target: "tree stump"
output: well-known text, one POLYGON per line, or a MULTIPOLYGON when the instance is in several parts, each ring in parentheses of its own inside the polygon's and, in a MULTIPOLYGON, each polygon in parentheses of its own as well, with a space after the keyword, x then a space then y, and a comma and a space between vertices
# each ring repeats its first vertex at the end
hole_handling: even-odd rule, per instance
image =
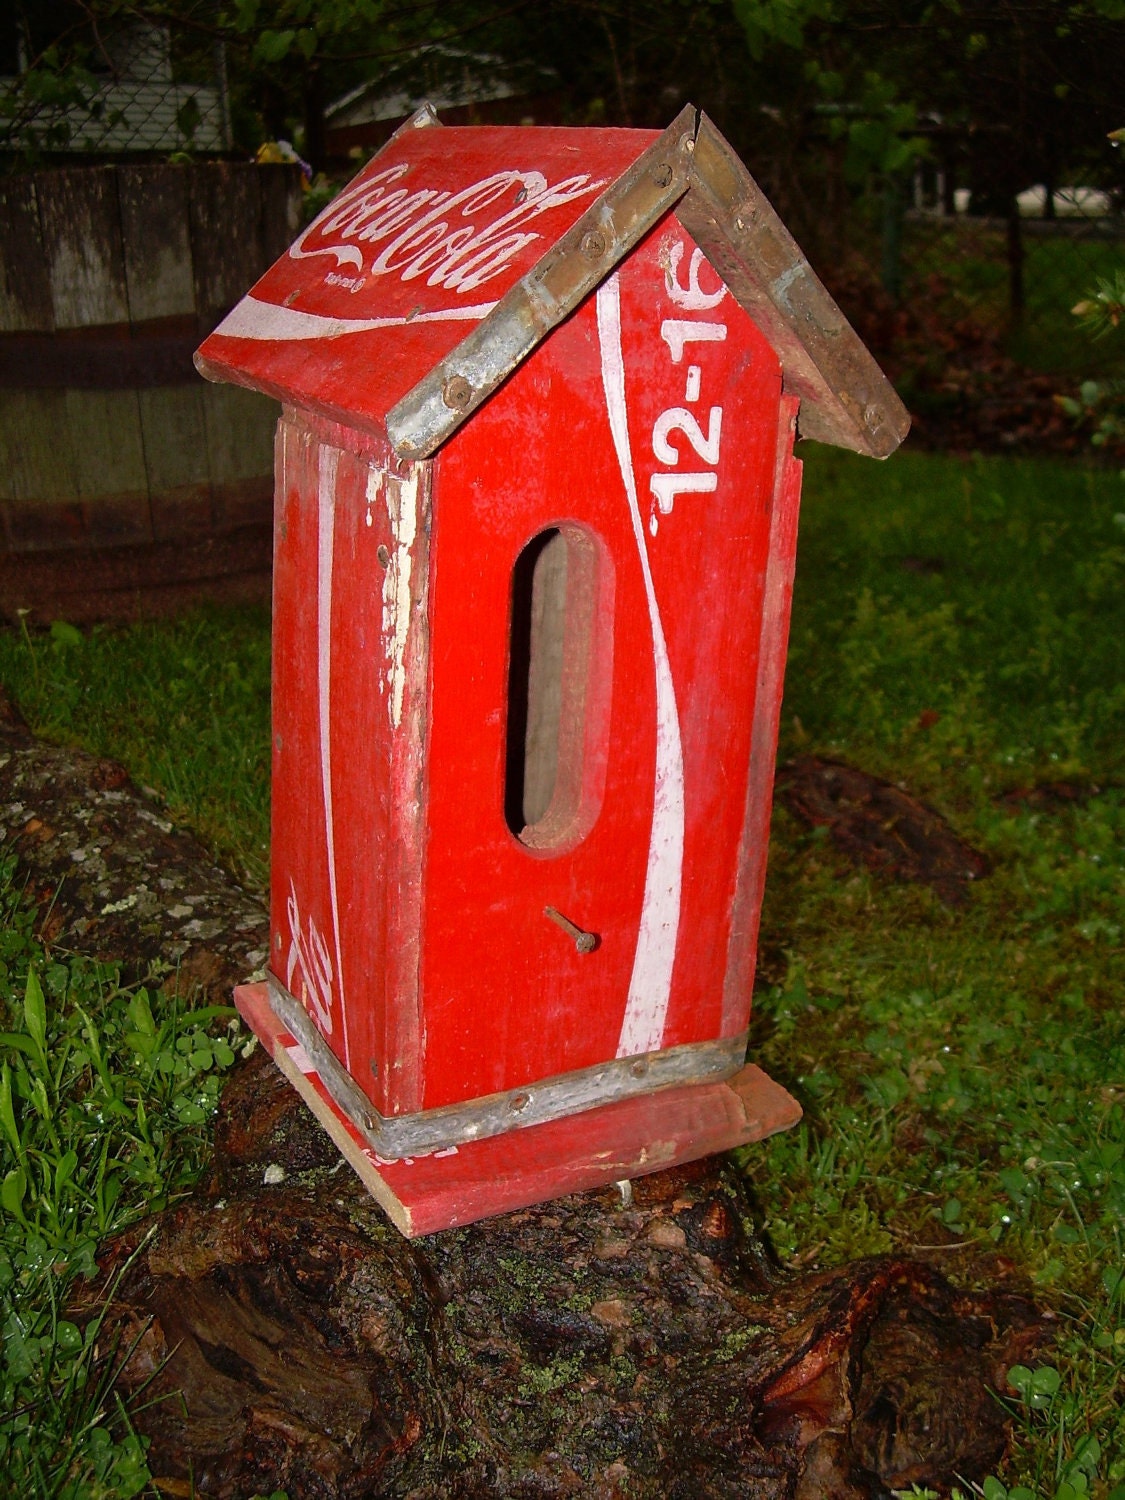
POLYGON ((856 1500, 918 1483, 940 1487, 989 1473, 1005 1449, 1005 1413, 990 1392, 1045 1339, 1044 1318, 1028 1300, 1008 1292, 964 1293, 922 1261, 884 1257, 807 1275, 779 1273, 755 1234, 739 1173, 718 1159, 407 1242, 388 1223, 260 1048, 229 1082, 221 1105, 213 1179, 195 1198, 104 1247, 106 1277, 121 1277, 101 1341, 125 1359, 121 1386, 138 1397, 135 1422, 151 1439, 150 1464, 164 1492, 240 1498, 284 1488, 292 1499, 558 1496, 856 1500))

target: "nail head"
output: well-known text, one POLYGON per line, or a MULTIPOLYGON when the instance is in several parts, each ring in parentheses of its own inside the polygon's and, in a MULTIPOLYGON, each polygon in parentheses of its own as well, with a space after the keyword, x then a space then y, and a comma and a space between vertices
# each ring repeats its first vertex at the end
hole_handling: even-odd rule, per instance
POLYGON ((443 388, 443 400, 448 407, 454 410, 463 410, 469 403, 472 396, 472 389, 466 378, 456 374, 448 379, 443 388))
POLYGON ((606 237, 599 231, 594 230, 587 233, 583 238, 581 244, 581 251, 585 258, 591 261, 595 261, 603 257, 606 251, 606 237))

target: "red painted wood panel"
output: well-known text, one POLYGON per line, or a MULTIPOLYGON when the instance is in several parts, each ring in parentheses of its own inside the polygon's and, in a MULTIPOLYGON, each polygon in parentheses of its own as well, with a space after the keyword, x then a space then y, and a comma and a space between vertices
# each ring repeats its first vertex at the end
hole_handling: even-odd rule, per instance
POLYGON ((781 369, 767 342, 724 290, 674 216, 667 217, 601 290, 547 341, 436 458, 431 606, 433 667, 423 961, 426 1107, 446 1104, 637 1052, 734 1034, 747 1023, 749 992, 738 1014, 723 1013, 724 976, 744 812, 777 444, 781 369), (504 825, 503 797, 509 601, 513 565, 529 538, 562 521, 587 527, 609 551, 614 573, 612 696, 605 798, 595 826, 577 848, 554 855, 526 849, 504 825), (542 913, 548 903, 600 938, 598 950, 585 956, 542 913))
POLYGON ((762 609, 757 691, 753 718, 750 773, 747 788, 742 868, 735 898, 724 988, 724 1034, 737 1030, 753 985, 757 941, 765 883, 774 779, 792 599, 802 472, 802 463, 793 454, 799 400, 788 395, 782 400, 778 430, 774 492, 771 510, 769 552, 762 609))
POLYGON ((641 130, 502 127, 458 127, 454 149, 442 127, 407 130, 394 138, 312 223, 205 342, 198 353, 210 376, 238 381, 331 415, 349 415, 362 425, 381 430, 385 413, 445 356, 659 134, 641 130))
POLYGON ((448 1105, 640 1052, 733 1036, 746 1026, 770 787, 759 772, 748 796, 752 731, 758 759, 773 757, 799 477, 788 411, 779 431, 780 371, 775 354, 670 215, 593 298, 553 334, 429 465, 402 466, 379 441, 292 414, 280 429, 275 568, 273 970, 305 1005, 360 1087, 385 1114, 448 1105), (604 776, 586 774, 601 801, 591 826, 557 848, 527 847, 504 823, 504 793, 512 576, 519 553, 540 531, 561 525, 589 538, 600 632, 592 676, 610 695, 600 734, 586 734, 585 760, 604 758, 604 776), (586 955, 543 912, 549 904, 599 939, 586 955), (765 633, 768 661, 759 662, 767 566, 777 571, 765 633))
POLYGON ((451 1148, 423 1157, 387 1162, 378 1157, 332 1099, 306 1053, 271 1010, 264 984, 237 987, 234 997, 239 1010, 360 1177, 402 1232, 412 1238, 555 1197, 650 1173, 763 1138, 794 1125, 801 1117, 800 1105, 752 1064, 727 1082, 667 1090, 594 1109, 559 1120, 451 1148))

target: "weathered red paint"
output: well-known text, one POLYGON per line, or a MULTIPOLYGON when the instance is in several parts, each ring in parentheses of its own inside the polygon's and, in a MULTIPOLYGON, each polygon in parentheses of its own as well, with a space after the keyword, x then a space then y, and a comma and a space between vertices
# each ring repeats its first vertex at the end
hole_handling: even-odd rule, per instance
MULTIPOLYGON (((655 138, 650 133, 504 130, 403 131, 204 345, 200 367, 284 397, 278 434, 275 548, 271 972, 301 1003, 359 1091, 385 1119, 507 1098, 515 1127, 525 1088, 604 1067, 740 1037, 749 1019, 795 550, 801 466, 792 457, 797 412, 777 352, 713 270, 674 210, 665 212, 576 311, 517 360, 508 379, 422 463, 399 458, 386 435, 386 413, 457 348, 461 339, 655 138), (504 819, 514 570, 530 540, 558 527, 570 546, 558 797, 541 825, 521 838, 504 819), (546 907, 598 939, 585 953, 546 907)), ((579 1121, 536 1125, 431 1158, 419 1173, 364 1158, 398 1203, 430 1204, 402 1221, 414 1233, 580 1185, 652 1169, 647 1137, 666 1108, 677 1160, 756 1137, 719 1082, 677 1088, 629 1104, 584 1100, 579 1121), (488 1164, 499 1151, 507 1166, 490 1191, 488 1164)), ((277 1023, 260 994, 240 991, 244 1012, 294 1078, 277 1023)), ((301 1088, 334 1136, 344 1116, 320 1083, 301 1088)), ((770 1119, 792 1124, 800 1110, 770 1096, 770 1119)))
POLYGON ((220 330, 221 343, 206 342, 202 352, 224 376, 379 434, 387 411, 445 356, 518 279, 523 276, 659 133, 654 131, 470 127, 441 131, 437 150, 434 128, 401 131, 298 238, 290 252, 267 271, 220 330), (336 335, 315 326, 316 319, 340 321, 336 335))

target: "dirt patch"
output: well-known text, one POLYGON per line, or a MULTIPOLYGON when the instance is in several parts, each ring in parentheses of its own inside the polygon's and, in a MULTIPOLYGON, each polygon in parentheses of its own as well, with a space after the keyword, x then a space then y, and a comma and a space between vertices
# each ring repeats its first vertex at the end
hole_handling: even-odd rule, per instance
POLYGON ((121 766, 74 749, 51 746, 35 737, 0 694, 0 841, 13 845, 38 912, 42 938, 63 948, 107 959, 123 959, 128 973, 142 974, 156 961, 172 969, 171 982, 186 990, 196 986, 219 1003, 230 1003, 231 987, 264 963, 268 953, 268 916, 261 896, 243 889, 215 863, 192 835, 172 825, 157 799, 134 786, 121 766))
POLYGON ((928 884, 948 905, 964 903, 971 883, 990 873, 987 858, 960 839, 941 815, 898 786, 850 766, 808 755, 784 766, 777 772, 777 793, 788 809, 808 826, 827 828, 836 847, 854 862, 891 879, 928 884))
POLYGON ((1070 807, 1082 806, 1103 793, 1104 787, 1090 783, 1056 781, 1038 783, 1032 786, 1009 789, 996 799, 1003 805, 1016 811, 1034 810, 1057 811, 1070 807))

